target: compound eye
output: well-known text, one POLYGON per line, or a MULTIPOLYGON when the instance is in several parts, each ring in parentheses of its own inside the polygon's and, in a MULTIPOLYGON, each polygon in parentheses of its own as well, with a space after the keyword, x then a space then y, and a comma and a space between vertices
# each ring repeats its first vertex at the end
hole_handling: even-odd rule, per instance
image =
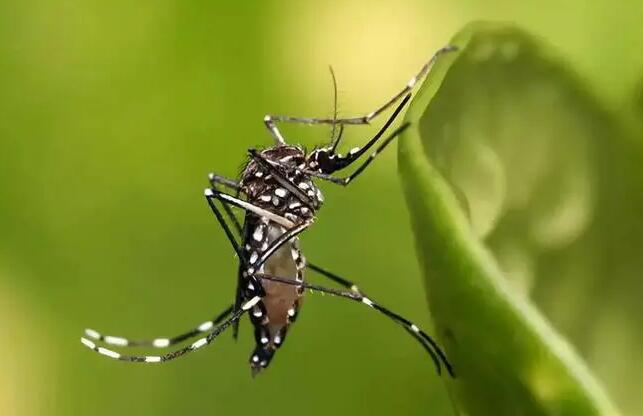
POLYGON ((328 174, 334 172, 336 169, 331 156, 328 149, 317 149, 312 155, 310 164, 312 168, 320 172, 328 174))

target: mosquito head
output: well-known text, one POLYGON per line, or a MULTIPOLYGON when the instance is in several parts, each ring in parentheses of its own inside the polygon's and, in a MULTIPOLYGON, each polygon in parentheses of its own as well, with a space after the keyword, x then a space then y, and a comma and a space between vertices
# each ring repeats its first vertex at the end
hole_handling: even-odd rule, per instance
POLYGON ((324 147, 313 150, 307 157, 307 164, 310 170, 326 174, 331 174, 347 166, 351 160, 350 156, 345 157, 340 154, 335 153, 331 147, 324 147))

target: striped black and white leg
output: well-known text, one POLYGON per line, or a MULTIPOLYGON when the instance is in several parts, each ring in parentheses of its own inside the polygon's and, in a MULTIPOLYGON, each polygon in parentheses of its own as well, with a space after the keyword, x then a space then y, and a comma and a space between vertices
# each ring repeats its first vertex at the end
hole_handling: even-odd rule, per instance
POLYGON ((214 188, 206 188, 204 194, 210 206, 230 239, 233 240, 234 236, 229 227, 225 222, 221 213, 213 202, 218 200, 251 212, 260 217, 266 218, 271 221, 287 228, 292 228, 295 224, 286 218, 231 195, 221 192, 214 188))
POLYGON ((108 345, 120 347, 146 347, 165 348, 195 337, 199 335, 210 331, 215 326, 222 322, 233 310, 233 306, 231 305, 213 319, 206 321, 194 328, 181 334, 171 337, 162 337, 153 339, 141 340, 134 340, 118 336, 106 335, 92 329, 85 329, 85 336, 93 342, 100 342, 108 345))
POLYGON ((161 355, 127 355, 96 345, 96 343, 85 337, 81 337, 81 343, 92 350, 107 357, 123 361, 133 362, 156 363, 168 361, 181 357, 208 345, 219 335, 232 324, 237 321, 249 310, 260 301, 260 297, 256 296, 244 303, 238 310, 233 312, 231 316, 203 337, 186 347, 161 355))
POLYGON ((367 125, 375 118, 395 104, 399 100, 410 93, 415 86, 428 72, 438 58, 443 54, 457 50, 456 46, 447 46, 440 49, 427 61, 416 75, 408 81, 405 87, 385 103, 370 113, 361 116, 348 118, 314 118, 298 117, 279 115, 267 115, 264 119, 266 125, 276 138, 277 142, 283 144, 284 141, 276 127, 277 122, 297 123, 306 124, 328 124, 351 125, 367 125))
POLYGON ((354 291, 350 291, 346 292, 311 284, 264 274, 256 274, 256 278, 278 282, 285 284, 299 286, 310 290, 333 295, 362 303, 380 312, 402 326, 406 327, 409 332, 418 336, 425 348, 429 353, 436 367, 436 371, 440 374, 443 363, 451 377, 456 377, 452 366, 445 354, 433 339, 416 325, 405 318, 373 301, 372 299, 354 291), (426 347, 427 343, 431 348, 426 347))
MULTIPOLYGON (((347 289, 348 289, 357 294, 370 299, 355 283, 313 264, 308 264, 308 268, 316 272, 347 289)), ((412 336, 418 341, 429 354, 435 362, 437 358, 434 351, 435 345, 428 342, 417 332, 413 330, 413 328, 403 321, 397 319, 393 319, 399 324, 412 336)))

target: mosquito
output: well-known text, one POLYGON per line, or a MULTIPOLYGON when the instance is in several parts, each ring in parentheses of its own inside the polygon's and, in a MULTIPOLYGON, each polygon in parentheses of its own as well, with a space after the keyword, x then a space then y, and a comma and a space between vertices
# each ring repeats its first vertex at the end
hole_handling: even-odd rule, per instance
MULTIPOLYGON (((439 375, 443 365, 453 378, 454 371, 445 354, 431 336, 407 319, 380 304, 367 295, 354 283, 306 260, 299 245, 299 235, 313 224, 324 199, 314 180, 322 180, 343 186, 351 184, 386 147, 409 126, 404 124, 387 133, 410 99, 414 86, 427 74, 434 63, 443 54, 457 49, 451 45, 438 50, 404 88, 380 107, 361 117, 337 118, 336 110, 333 118, 310 118, 266 115, 264 122, 274 141, 274 145, 263 150, 249 149, 247 163, 238 181, 215 174, 209 174, 209 186, 204 193, 207 202, 239 260, 235 301, 218 315, 179 335, 145 340, 133 340, 117 336, 105 335, 87 328, 80 342, 95 352, 114 359, 131 362, 159 363, 175 359, 207 346, 229 327, 233 327, 233 336, 237 337, 239 320, 247 313, 254 329, 255 347, 249 362, 253 376, 268 367, 276 352, 283 344, 290 327, 297 319, 305 290, 330 294, 360 303, 379 312, 404 328, 429 354, 439 375), (301 146, 287 144, 276 123, 326 124, 334 127, 330 143, 306 153, 301 146), (367 125, 387 110, 395 108, 378 132, 363 146, 354 148, 344 156, 336 151, 345 127, 351 125, 367 125), (165 348, 196 338, 190 345, 159 355, 125 355, 104 346, 165 348), (341 290, 308 283, 303 276, 308 268, 340 286, 341 290), (347 177, 334 174, 355 164, 373 148, 372 152, 347 177), (241 209, 245 219, 241 225, 233 210, 241 209)), ((336 103, 336 84, 333 76, 336 103)))

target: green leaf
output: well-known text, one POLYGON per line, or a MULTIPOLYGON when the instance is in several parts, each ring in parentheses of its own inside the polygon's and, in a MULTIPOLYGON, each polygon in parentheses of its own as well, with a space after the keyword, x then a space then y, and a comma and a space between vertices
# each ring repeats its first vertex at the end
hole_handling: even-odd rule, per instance
POLYGON ((545 56, 538 41, 512 26, 477 23, 466 28, 452 41, 461 51, 441 56, 415 97, 405 117, 412 125, 405 132, 399 143, 399 167, 415 234, 417 253, 425 279, 426 291, 437 333, 458 375, 450 385, 458 406, 469 415, 614 415, 619 414, 578 356, 528 299, 530 280, 529 259, 532 252, 552 250, 569 244, 585 230, 592 216, 595 179, 590 168, 594 138, 609 128, 608 118, 584 91, 573 75, 554 59, 545 56))

